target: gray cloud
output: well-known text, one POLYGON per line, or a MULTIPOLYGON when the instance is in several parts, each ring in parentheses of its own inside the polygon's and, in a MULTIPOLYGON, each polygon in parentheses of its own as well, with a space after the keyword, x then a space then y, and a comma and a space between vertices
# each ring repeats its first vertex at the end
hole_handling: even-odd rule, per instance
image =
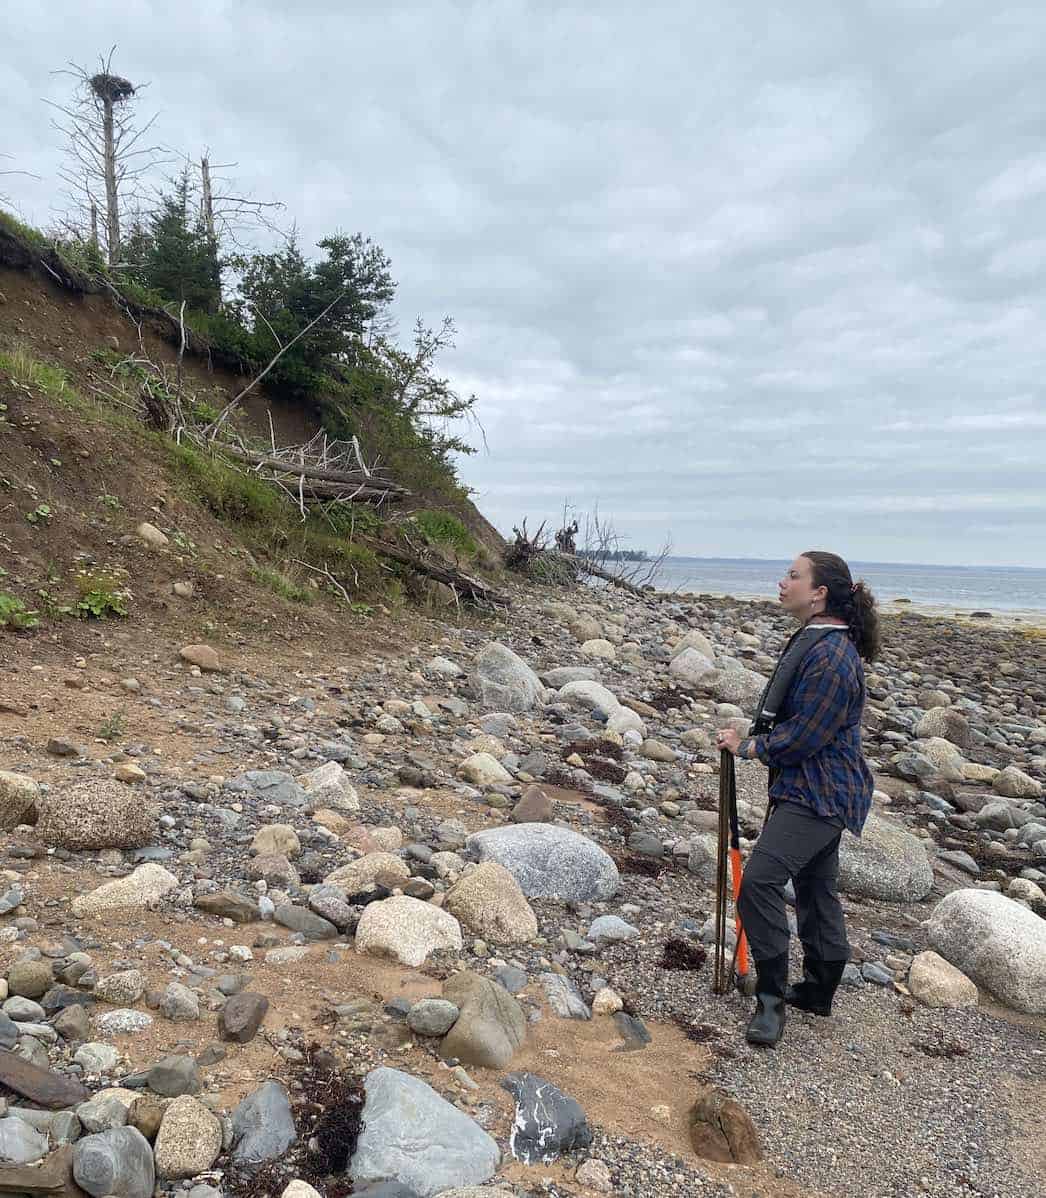
POLYGON ((57 161, 43 96, 60 97, 67 84, 47 72, 119 42, 119 69, 153 83, 142 103, 162 110, 157 128, 166 143, 239 161, 238 178, 258 195, 283 198, 310 242, 334 227, 363 230, 381 243, 395 263, 400 326, 453 313, 461 336, 445 367, 461 388, 479 393, 489 451, 463 462, 462 473, 498 526, 556 517, 565 502, 607 513, 634 544, 655 547, 670 534, 679 552, 782 557, 816 542, 860 559, 1046 564, 1046 418, 1040 344, 1046 310, 1041 83, 1046 65, 1046 15, 1038 3, 902 0, 867 7, 812 0, 778 9, 755 0, 697 6, 679 3, 398 2, 367 11, 329 1, 161 5, 97 0, 85 29, 82 5, 9 3, 0 84, 11 114, 1 147, 44 181, 5 180, 25 216, 47 220, 57 161))

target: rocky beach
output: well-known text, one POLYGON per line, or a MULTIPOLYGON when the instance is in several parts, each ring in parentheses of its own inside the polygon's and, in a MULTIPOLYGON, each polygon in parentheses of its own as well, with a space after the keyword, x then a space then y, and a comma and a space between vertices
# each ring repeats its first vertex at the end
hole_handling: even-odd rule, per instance
MULTIPOLYGON (((719 725, 743 727, 790 626, 771 603, 514 585, 506 613, 375 622, 368 641, 273 636, 172 642, 144 627, 84 627, 78 643, 8 637, 0 709, 0 994, 0 1192, 69 1195, 439 1196, 558 1195, 941 1198, 1046 1194, 1046 641, 1032 629, 891 613, 885 620, 883 659, 869 668, 864 747, 877 777, 874 810, 862 838, 844 837, 841 886, 854 955, 830 1019, 792 1013, 777 1051, 754 1050, 742 1038, 751 1000, 710 989, 719 725)), ((765 769, 747 761, 737 767, 743 832, 754 840, 765 812, 765 769)))

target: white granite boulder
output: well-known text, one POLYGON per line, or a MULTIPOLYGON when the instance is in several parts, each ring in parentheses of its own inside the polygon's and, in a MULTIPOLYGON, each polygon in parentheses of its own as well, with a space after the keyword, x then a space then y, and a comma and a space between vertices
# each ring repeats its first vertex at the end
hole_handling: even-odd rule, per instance
POLYGON ((368 904, 360 918, 355 937, 356 950, 362 953, 392 958, 403 965, 415 968, 423 964, 432 952, 444 949, 460 950, 463 944, 460 924, 453 915, 432 904, 407 896, 395 896, 385 900, 368 904))
POLYGON ((551 825, 532 823, 483 830, 468 837, 468 848, 477 852, 481 861, 494 861, 502 865, 514 876, 527 897, 559 897, 564 900, 603 901, 610 899, 617 891, 620 879, 614 860, 597 844, 573 830, 551 825))
POLYGON ((1006 1005, 1028 1014, 1046 1014, 1046 921, 1018 902, 996 892, 971 888, 953 891, 938 903, 927 925, 929 944, 946 960, 1006 1005))

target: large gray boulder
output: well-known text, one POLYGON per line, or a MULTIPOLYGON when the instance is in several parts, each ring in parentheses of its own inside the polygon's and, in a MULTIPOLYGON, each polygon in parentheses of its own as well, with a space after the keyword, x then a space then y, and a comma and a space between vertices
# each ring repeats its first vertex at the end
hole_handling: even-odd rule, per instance
POLYGON ((365 1080, 366 1100, 363 1113, 364 1127, 349 1169, 356 1184, 393 1179, 410 1186, 422 1198, 431 1198, 451 1188, 481 1185, 494 1175, 500 1163, 500 1152, 495 1141, 469 1117, 449 1103, 420 1079, 388 1067, 378 1067, 365 1080))
POLYGON ((232 1163, 243 1166, 253 1167, 282 1156, 296 1139, 296 1131, 287 1090, 279 1082, 269 1081, 247 1096, 234 1110, 231 1117, 233 1137, 232 1163))
POLYGON ((147 1139, 135 1127, 121 1126, 84 1137, 75 1144, 73 1151, 73 1175, 77 1184, 94 1198, 152 1198, 155 1184, 155 1171, 153 1151, 147 1139))
POLYGON ((527 897, 558 897, 564 900, 605 901, 613 897, 619 886, 619 873, 613 860, 598 844, 571 830, 546 824, 532 823, 483 830, 468 837, 468 849, 477 852, 481 861, 494 861, 502 865, 514 876, 527 897))
POLYGON ((252 794, 265 801, 280 806, 299 808, 305 806, 308 801, 308 795, 301 785, 290 775, 280 770, 249 770, 225 783, 225 789, 234 793, 252 794))
POLYGON ((703 675, 699 683, 699 689, 704 693, 710 695, 720 702, 735 704, 747 711, 753 711, 762 695, 768 679, 762 675, 743 667, 735 668, 715 669, 703 675))
POLYGON ((708 675, 715 672, 715 664, 711 657, 697 648, 688 646, 683 648, 672 660, 669 667, 669 673, 687 686, 696 686, 708 675))
POLYGON ((1021 904, 997 892, 963 888, 947 895, 935 908, 928 924, 928 940, 934 950, 1002 1002, 1016 1010, 1032 1014, 1046 1014, 1046 921, 1021 904))
POLYGON ((483 710, 517 713, 530 710, 544 699, 545 689, 537 675, 526 662, 506 646, 498 642, 491 642, 477 656, 470 678, 471 684, 483 710))
POLYGON ((565 684, 558 692, 558 698, 577 708, 593 711, 604 719, 609 718, 621 705, 616 696, 606 687, 596 681, 576 681, 565 684))
POLYGON ((870 814, 859 839, 844 833, 840 849, 839 888, 851 896, 898 902, 913 902, 925 898, 933 887, 933 870, 922 841, 902 828, 874 814, 870 814))

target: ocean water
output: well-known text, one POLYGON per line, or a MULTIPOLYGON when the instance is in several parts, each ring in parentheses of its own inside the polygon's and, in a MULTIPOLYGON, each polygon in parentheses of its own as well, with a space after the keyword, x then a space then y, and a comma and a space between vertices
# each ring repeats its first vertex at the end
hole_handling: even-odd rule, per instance
MULTIPOLYGON (((961 609, 1007 610, 1026 609, 1046 611, 1046 568, 968 567, 862 562, 849 563, 855 578, 863 578, 882 602, 905 598, 916 604, 948 606, 961 609)), ((750 559, 668 557, 651 583, 659 590, 777 599, 777 584, 790 562, 750 559)))

